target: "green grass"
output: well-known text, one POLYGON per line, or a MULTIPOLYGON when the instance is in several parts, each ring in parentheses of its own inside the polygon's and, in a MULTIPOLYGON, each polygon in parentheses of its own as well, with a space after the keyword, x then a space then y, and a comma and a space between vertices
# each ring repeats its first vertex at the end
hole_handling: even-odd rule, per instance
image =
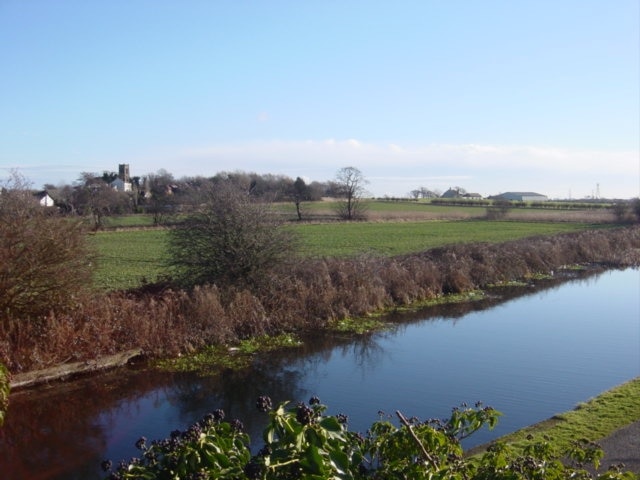
POLYGON ((450 244, 477 242, 501 242, 536 235, 546 235, 583 230, 594 227, 586 224, 570 223, 497 222, 479 220, 473 221, 386 222, 370 222, 336 223, 301 225, 293 229, 301 235, 302 251, 305 255, 318 256, 347 256, 368 253, 386 255, 394 255, 415 252, 450 244))
MULTIPOLYGON (((455 215, 460 214, 476 216, 480 216, 485 214, 487 208, 480 206, 447 206, 433 205, 425 201, 394 201, 372 200, 363 200, 367 215, 371 217, 387 214, 398 214, 410 216, 417 214, 438 214, 455 215)), ((333 201, 316 201, 312 202, 301 202, 301 209, 303 218, 326 215, 331 216, 336 215, 334 210, 335 204, 333 201)), ((283 202, 275 205, 276 210, 284 214, 290 215, 292 219, 295 218, 295 205, 291 202, 283 202)))
POLYGON ((163 265, 166 258, 166 230, 127 230, 125 231, 116 231, 100 232, 90 236, 90 241, 98 251, 98 265, 94 277, 95 286, 100 289, 108 290, 133 288, 141 285, 144 281, 153 282, 165 271, 163 265))
POLYGON ((105 226, 109 228, 117 228, 124 227, 128 228, 133 227, 148 227, 153 226, 153 218, 151 215, 143 214, 135 214, 131 215, 127 215, 107 217, 104 221, 105 221, 105 226))
MULTIPOLYGON (((640 376, 630 381, 605 392, 586 402, 579 404, 574 410, 556 415, 550 419, 502 437, 498 440, 506 442, 517 448, 522 448, 528 441, 527 436, 532 435, 534 440, 542 440, 544 436, 550 437, 555 445, 561 448, 570 446, 573 441, 580 439, 596 441, 608 436, 616 430, 640 419, 640 376)), ((472 453, 476 453, 481 449, 475 449, 472 453)))
MULTIPOLYGON (((287 226, 300 235, 300 252, 307 256, 331 256, 342 257, 368 253, 378 255, 394 255, 415 252, 449 244, 475 242, 501 242, 536 235, 547 235, 593 228, 593 225, 574 223, 492 222, 481 220, 469 221, 378 222, 356 222, 352 223, 336 222, 321 224, 304 224, 287 226)), ((108 290, 134 288, 144 281, 154 282, 164 271, 164 262, 166 258, 166 230, 125 230, 100 232, 90 237, 98 252, 98 267, 94 278, 97 288, 108 290)))

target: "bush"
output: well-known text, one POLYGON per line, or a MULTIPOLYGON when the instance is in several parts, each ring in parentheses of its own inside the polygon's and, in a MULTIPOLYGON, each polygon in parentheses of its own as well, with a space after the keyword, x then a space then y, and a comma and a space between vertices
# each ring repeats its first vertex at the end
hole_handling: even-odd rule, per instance
POLYGON ((500 220, 505 218, 511 209, 512 205, 510 201, 506 200, 495 200, 492 205, 487 208, 486 216, 488 220, 500 220))
POLYGON ((2 190, 0 197, 0 314, 3 318, 32 319, 45 315, 52 311, 65 311, 73 308, 91 283, 92 268, 92 257, 86 242, 85 231, 80 223, 59 216, 49 207, 40 206, 21 178, 15 174, 7 188, 2 190))
POLYGON ((270 272, 280 266, 293 254, 293 240, 291 234, 283 230, 279 221, 270 210, 269 204, 256 201, 249 195, 248 190, 243 190, 225 181, 216 185, 209 191, 205 203, 199 211, 189 216, 176 228, 170 232, 169 249, 170 263, 174 279, 180 284, 187 287, 206 284, 216 284, 226 286, 258 286, 265 280, 270 272))

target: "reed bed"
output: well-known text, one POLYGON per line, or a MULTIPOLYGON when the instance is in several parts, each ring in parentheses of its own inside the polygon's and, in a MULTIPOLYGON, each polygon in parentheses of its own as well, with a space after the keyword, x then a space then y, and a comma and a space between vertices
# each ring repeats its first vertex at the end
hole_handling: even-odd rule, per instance
POLYGON ((210 285, 198 287, 191 291, 174 290, 168 285, 155 284, 133 291, 100 294, 83 301, 74 311, 64 314, 51 313, 45 317, 29 321, 8 319, 0 325, 0 360, 14 373, 43 368, 69 361, 87 360, 103 355, 140 347, 148 357, 166 357, 196 350, 206 345, 225 344, 258 335, 325 328, 331 320, 361 316, 434 298, 451 293, 461 293, 496 283, 522 279, 577 264, 595 263, 615 267, 640 266, 640 226, 525 238, 501 243, 479 243, 448 246, 417 253, 390 257, 363 255, 356 258, 329 258, 297 259, 272 276, 262 289, 254 291, 210 285))

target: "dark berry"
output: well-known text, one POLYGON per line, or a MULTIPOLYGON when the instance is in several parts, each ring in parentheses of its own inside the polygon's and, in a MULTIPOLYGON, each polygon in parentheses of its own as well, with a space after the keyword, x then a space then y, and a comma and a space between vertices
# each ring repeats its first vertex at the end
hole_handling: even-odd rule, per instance
POLYGON ((135 444, 136 448, 140 450, 145 450, 146 448, 146 443, 147 439, 143 436, 144 437, 140 437, 135 444))
POLYGON ((348 422, 348 416, 344 414, 338 414, 336 417, 339 423, 343 424, 347 424, 348 422))
POLYGON ((244 426, 242 422, 240 420, 236 419, 235 419, 230 422, 232 428, 237 432, 241 432, 244 430, 244 426))
POLYGON ((312 409, 303 403, 297 405, 296 418, 299 423, 303 425, 308 425, 312 423, 314 413, 312 409))
POLYGON ((257 398, 256 406, 258 410, 258 411, 265 412, 271 410, 272 406, 272 402, 269 396, 261 396, 257 398))
POLYGON ((222 409, 218 409, 213 412, 213 418, 217 421, 221 421, 225 418, 225 414, 223 410, 222 409))
POLYGON ((101 463, 101 467, 104 472, 107 472, 111 470, 112 466, 112 461, 110 460, 106 460, 101 463))

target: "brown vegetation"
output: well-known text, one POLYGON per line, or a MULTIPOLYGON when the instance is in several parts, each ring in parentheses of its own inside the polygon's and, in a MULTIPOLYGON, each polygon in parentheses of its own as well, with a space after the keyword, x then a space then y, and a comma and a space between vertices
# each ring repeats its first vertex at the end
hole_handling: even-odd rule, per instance
POLYGON ((268 283, 258 291, 230 287, 202 286, 188 291, 165 289, 115 293, 89 299, 72 312, 52 313, 37 322, 5 321, 0 332, 0 360, 14 373, 45 367, 65 361, 87 360, 97 356, 137 348, 150 356, 170 356, 211 344, 220 344, 263 333, 322 328, 332 319, 361 315, 437 297, 442 294, 462 292, 497 282, 513 280, 579 263, 599 263, 617 267, 640 265, 640 226, 527 239, 497 244, 469 244, 444 247, 416 254, 387 258, 365 256, 355 259, 319 259, 302 261, 284 272, 272 272, 268 283))
POLYGON ((72 309, 81 303, 91 279, 91 266, 92 260, 82 225, 77 221, 61 217, 50 207, 41 207, 32 193, 28 190, 19 176, 14 176, 8 188, 0 193, 0 315, 34 321, 49 314, 52 304, 60 311, 72 309))

